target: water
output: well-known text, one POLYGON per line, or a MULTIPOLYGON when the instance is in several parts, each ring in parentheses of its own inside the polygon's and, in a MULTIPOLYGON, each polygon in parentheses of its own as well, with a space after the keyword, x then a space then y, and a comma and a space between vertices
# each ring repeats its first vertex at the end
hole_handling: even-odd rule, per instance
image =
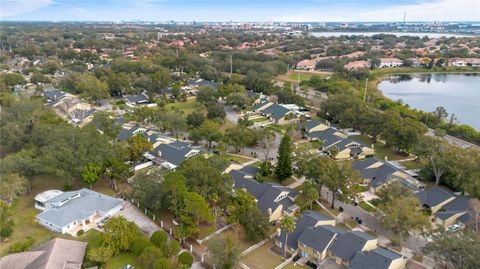
POLYGON ((413 75, 393 75, 382 81, 378 86, 385 96, 395 100, 401 99, 411 107, 425 111, 432 112, 439 106, 443 106, 449 114, 454 113, 459 123, 468 124, 480 131, 480 74, 415 74, 413 75))
POLYGON ((398 36, 406 36, 421 37, 428 36, 429 38, 454 37, 479 37, 477 36, 460 34, 440 33, 428 33, 408 32, 311 32, 310 35, 317 37, 338 37, 348 35, 346 36, 356 35, 360 36, 361 35, 369 37, 374 35, 381 34, 386 34, 398 36))

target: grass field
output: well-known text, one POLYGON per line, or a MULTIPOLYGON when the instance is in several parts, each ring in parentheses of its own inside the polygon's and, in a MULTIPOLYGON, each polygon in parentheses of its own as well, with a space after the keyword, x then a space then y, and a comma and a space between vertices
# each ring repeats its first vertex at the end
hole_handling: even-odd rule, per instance
POLYGON ((363 201, 362 200, 359 204, 359 206, 363 209, 368 212, 373 213, 377 211, 375 208, 363 201))
POLYGON ((113 257, 106 263, 106 269, 120 269, 124 268, 125 265, 131 265, 136 269, 141 269, 143 268, 140 263, 139 263, 137 258, 133 253, 127 252, 126 252, 113 257))
POLYGON ((277 80, 282 81, 293 82, 297 82, 298 80, 303 81, 308 80, 313 76, 318 76, 322 78, 330 77, 332 73, 328 72, 312 71, 290 71, 286 74, 280 75, 276 77, 277 80))
POLYGON ((400 162, 401 165, 405 167, 405 169, 410 170, 419 169, 423 168, 423 164, 418 161, 407 161, 403 162, 400 162))
POLYGON ((189 97, 185 102, 181 102, 169 103, 164 107, 168 110, 178 109, 180 111, 185 115, 191 114, 194 110, 197 110, 196 104, 196 97, 189 97))
POLYGON ((273 253, 270 249, 274 244, 274 240, 270 240, 270 241, 246 255, 242 260, 243 263, 253 269, 272 269, 274 268, 283 262, 283 258, 273 253))
POLYGON ((242 164, 244 163, 252 160, 252 158, 244 157, 236 155, 226 154, 226 158, 231 161, 232 161, 242 164))

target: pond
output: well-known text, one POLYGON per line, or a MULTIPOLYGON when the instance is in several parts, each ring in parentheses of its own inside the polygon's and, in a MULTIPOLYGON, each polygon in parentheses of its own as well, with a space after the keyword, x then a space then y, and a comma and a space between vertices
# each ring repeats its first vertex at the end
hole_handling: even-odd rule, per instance
POLYGON ((401 99, 405 103, 414 108, 429 112, 433 112, 438 106, 442 106, 446 109, 450 116, 453 112, 458 123, 467 124, 480 131, 480 74, 414 74, 412 75, 394 75, 390 76, 381 82, 378 86, 385 96, 395 100, 401 99))

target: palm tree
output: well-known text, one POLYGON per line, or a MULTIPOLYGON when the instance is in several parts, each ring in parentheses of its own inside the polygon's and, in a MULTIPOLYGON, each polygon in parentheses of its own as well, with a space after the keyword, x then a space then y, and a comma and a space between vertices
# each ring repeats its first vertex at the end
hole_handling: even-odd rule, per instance
POLYGON ((284 230, 285 234, 285 239, 284 252, 285 260, 287 257, 287 249, 288 235, 295 230, 296 225, 296 221, 293 217, 289 215, 286 215, 282 218, 281 223, 281 228, 284 230))

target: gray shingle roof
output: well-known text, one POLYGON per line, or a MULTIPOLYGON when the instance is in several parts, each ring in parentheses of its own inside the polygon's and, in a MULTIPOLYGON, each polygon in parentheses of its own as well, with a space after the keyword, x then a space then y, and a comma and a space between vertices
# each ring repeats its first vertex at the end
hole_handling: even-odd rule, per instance
POLYGON ((160 156, 160 158, 176 166, 179 166, 183 161, 187 159, 187 154, 193 150, 193 149, 188 143, 180 141, 176 141, 168 144, 161 144, 153 150, 160 156))
POLYGON ((330 245, 332 241, 340 232, 334 226, 329 225, 325 225, 327 226, 309 227, 298 237, 298 242, 299 242, 311 248, 320 253, 327 249, 330 245))
POLYGON ((316 131, 306 134, 310 138, 315 138, 324 142, 323 143, 322 145, 324 148, 328 148, 335 144, 337 144, 345 138, 343 138, 338 136, 334 134, 337 130, 333 128, 329 128, 323 131, 316 131))
POLYGON ((286 116, 289 112, 291 112, 290 110, 284 107, 277 104, 273 104, 269 106, 261 111, 262 113, 266 114, 271 115, 271 117, 277 120, 282 118, 286 116))
POLYGON ((62 99, 65 95, 65 93, 59 90, 52 89, 54 90, 45 90, 43 91, 43 95, 48 101, 53 102, 51 101, 56 101, 62 99))
POLYGON ((308 120, 307 122, 306 120, 305 127, 307 131, 308 131, 313 128, 323 123, 319 122, 321 121, 313 120, 308 120))
POLYGON ((371 269, 388 269, 393 261, 397 259, 402 257, 402 255, 386 249, 382 248, 377 248, 373 250, 366 252, 357 252, 354 257, 350 263, 350 269, 364 269, 366 268, 371 269))
POLYGON ((367 242, 368 240, 372 240, 376 238, 374 238, 365 233, 356 231, 352 232, 349 232, 342 235, 338 235, 335 240, 330 249, 333 255, 340 258, 344 260, 350 261, 358 251, 361 251, 367 242))
POLYGON ((265 98, 263 98, 259 100, 261 101, 259 102, 255 104, 254 103, 253 110, 255 111, 257 110, 266 104, 270 102, 265 98))
POLYGON ((139 94, 141 95, 137 95, 129 96, 125 97, 126 100, 131 103, 142 104, 140 103, 145 103, 149 102, 149 97, 143 94, 139 94))
MULTIPOLYGON (((293 249, 297 249, 298 245, 298 239, 305 230, 309 227, 314 227, 318 221, 328 220, 332 220, 332 218, 328 216, 322 214, 316 211, 307 210, 303 212, 302 216, 297 220, 295 230, 288 234, 288 246, 293 249)), ((284 246, 285 242, 286 234, 283 229, 280 234, 276 238, 276 240, 280 241, 284 246)))
POLYGON ((84 188, 80 190, 72 192, 66 192, 47 201, 44 203, 52 203, 61 201, 69 197, 73 197, 79 193, 80 197, 71 199, 60 207, 47 210, 37 215, 37 218, 53 224, 58 227, 62 227, 76 220, 83 219, 94 214, 96 211, 107 212, 123 203, 122 199, 118 199, 84 188))
POLYGON ((417 198, 420 200, 421 204, 424 204, 429 206, 430 207, 434 207, 453 197, 455 197, 452 193, 442 188, 438 187, 434 187, 424 190, 422 190, 416 193, 417 198))

